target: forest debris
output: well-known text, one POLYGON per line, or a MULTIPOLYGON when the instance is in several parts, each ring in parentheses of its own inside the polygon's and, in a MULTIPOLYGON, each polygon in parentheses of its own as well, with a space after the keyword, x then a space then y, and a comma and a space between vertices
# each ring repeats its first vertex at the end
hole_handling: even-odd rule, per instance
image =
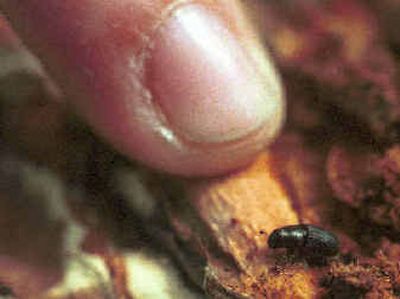
MULTIPOLYGON (((271 275, 270 269, 274 264, 270 250, 267 246, 267 237, 275 229, 282 226, 299 223, 299 219, 286 190, 285 184, 279 177, 279 171, 274 159, 279 157, 270 152, 262 154, 255 163, 246 169, 221 179, 211 179, 204 182, 188 181, 185 187, 187 199, 171 198, 168 203, 167 208, 173 223, 178 231, 183 227, 190 231, 185 241, 194 246, 201 255, 205 256, 208 263, 205 278, 206 288, 218 298, 236 298, 263 298, 269 294, 275 294, 276 298, 287 298, 292 296, 298 298, 309 298, 317 293, 315 277, 301 267, 294 268, 280 272, 280 276, 271 275), (293 288, 282 288, 290 282, 293 288), (189 200, 190 208, 183 201, 189 200), (296 288, 295 281, 302 283, 296 288)), ((304 186, 304 181, 296 183, 297 187, 304 186)), ((301 170, 302 166, 298 166, 297 170, 301 170)))
POLYGON ((398 137, 398 121, 400 114, 397 64, 391 52, 386 48, 383 36, 375 15, 363 1, 311 1, 299 0, 291 1, 267 2, 264 7, 268 15, 268 21, 264 22, 267 40, 276 56, 279 64, 284 73, 288 71, 295 71, 300 73, 300 78, 311 78, 316 81, 314 86, 321 94, 319 98, 338 107, 353 116, 366 125, 376 138, 389 143, 396 142, 398 137))
POLYGON ((384 228, 388 228, 394 232, 398 232, 400 229, 399 215, 400 207, 399 195, 400 189, 399 183, 400 179, 400 148, 396 145, 389 148, 382 154, 367 148, 357 150, 354 148, 336 146, 331 149, 327 164, 327 169, 329 181, 338 199, 357 209, 360 216, 384 228))

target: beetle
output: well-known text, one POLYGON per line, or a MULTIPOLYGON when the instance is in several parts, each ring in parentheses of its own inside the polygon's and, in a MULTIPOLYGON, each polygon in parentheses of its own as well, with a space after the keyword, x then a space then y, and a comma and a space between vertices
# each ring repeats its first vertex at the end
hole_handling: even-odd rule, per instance
POLYGON ((309 258, 314 259, 329 257, 337 254, 339 250, 339 242, 337 238, 334 234, 316 226, 308 224, 299 224, 297 225, 291 225, 282 227, 274 230, 270 235, 268 239, 268 244, 270 248, 285 248, 292 251, 296 251, 309 258))

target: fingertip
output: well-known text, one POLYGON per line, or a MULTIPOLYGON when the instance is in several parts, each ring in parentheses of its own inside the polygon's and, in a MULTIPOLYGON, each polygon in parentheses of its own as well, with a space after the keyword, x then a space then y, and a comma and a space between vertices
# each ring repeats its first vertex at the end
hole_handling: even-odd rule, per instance
POLYGON ((134 1, 129 0, 107 3, 90 0, 81 0, 78 6, 70 1, 58 2, 40 0, 20 1, 17 6, 13 0, 3 0, 14 23, 30 46, 41 59, 69 96, 72 102, 93 127, 123 153, 152 167, 169 173, 191 176, 220 174, 239 167, 247 163, 272 140, 281 127, 284 116, 284 101, 279 77, 268 54, 258 41, 256 34, 246 20, 237 1, 193 1, 189 3, 178 1, 134 1))

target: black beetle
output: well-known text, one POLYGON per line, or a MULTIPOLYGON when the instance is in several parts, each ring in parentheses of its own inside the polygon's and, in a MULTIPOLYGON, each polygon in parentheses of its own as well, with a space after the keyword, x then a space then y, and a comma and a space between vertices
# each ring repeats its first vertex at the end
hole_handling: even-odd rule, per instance
POLYGON ((292 225, 279 228, 273 231, 270 235, 268 241, 269 248, 286 248, 295 251, 301 252, 301 254, 310 257, 327 257, 336 255, 338 253, 339 243, 335 235, 321 228, 307 224, 301 224, 297 225, 292 225))

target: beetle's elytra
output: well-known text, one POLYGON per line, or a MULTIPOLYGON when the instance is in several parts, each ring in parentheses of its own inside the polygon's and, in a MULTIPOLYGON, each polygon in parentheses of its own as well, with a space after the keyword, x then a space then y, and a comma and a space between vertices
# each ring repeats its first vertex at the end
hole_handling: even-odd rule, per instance
POLYGON ((305 254, 311 256, 332 256, 338 254, 339 242, 335 235, 321 228, 312 225, 302 224, 297 225, 293 225, 282 227, 273 231, 269 237, 268 244, 270 248, 284 248, 296 250, 297 249, 301 250, 305 254))

